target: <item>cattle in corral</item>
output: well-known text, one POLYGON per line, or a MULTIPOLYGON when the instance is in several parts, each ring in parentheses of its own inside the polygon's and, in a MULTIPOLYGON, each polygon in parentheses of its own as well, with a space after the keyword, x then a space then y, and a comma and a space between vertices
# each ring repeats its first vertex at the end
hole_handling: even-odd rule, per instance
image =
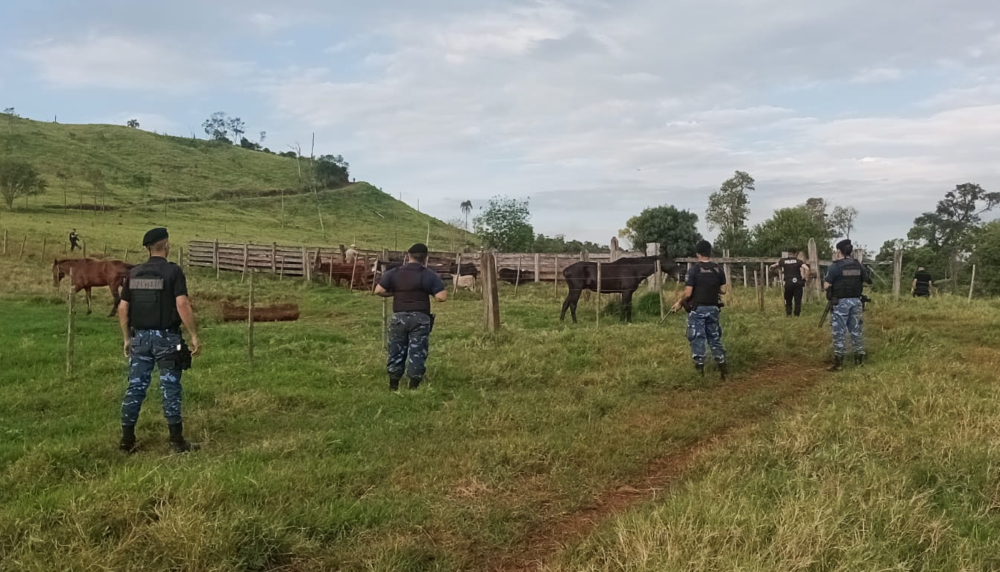
POLYGON ((472 292, 476 292, 476 277, 471 275, 456 276, 456 283, 457 287, 469 290, 472 292))
POLYGON ((498 280, 514 285, 520 283, 532 282, 534 279, 534 271, 520 270, 520 277, 518 277, 519 272, 517 269, 507 268, 500 268, 498 272, 498 280))
POLYGON ((360 259, 353 264, 332 263, 332 269, 330 262, 326 261, 319 263, 316 267, 314 276, 320 278, 328 277, 334 285, 340 286, 342 282, 346 282, 348 287, 350 287, 353 279, 353 288, 356 290, 366 290, 371 288, 372 269, 368 268, 360 259))
POLYGON ((121 288, 128 279, 128 273, 135 266, 118 260, 100 260, 89 258, 82 259, 55 259, 52 268, 54 286, 58 287, 62 279, 72 273, 74 292, 86 290, 87 314, 92 314, 91 288, 108 286, 114 301, 109 317, 117 315, 121 288))
MULTIPOLYGON (((632 317, 632 296, 643 280, 655 273, 657 256, 636 258, 622 258, 613 262, 601 264, 601 293, 620 293, 622 297, 621 320, 630 322, 632 317)), ((569 293, 563 304, 560 319, 564 321, 567 309, 571 311, 573 322, 577 322, 576 311, 579 299, 583 290, 597 291, 597 262, 577 262, 564 269, 563 275, 569 288, 569 293)), ((675 277, 681 267, 665 255, 661 255, 659 259, 661 264, 661 271, 675 277)))

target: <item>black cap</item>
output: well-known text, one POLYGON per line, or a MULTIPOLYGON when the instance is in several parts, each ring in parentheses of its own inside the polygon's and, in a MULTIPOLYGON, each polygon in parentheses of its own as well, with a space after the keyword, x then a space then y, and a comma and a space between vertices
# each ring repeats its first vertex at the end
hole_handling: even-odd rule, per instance
POLYGON ((696 254, 707 257, 710 257, 712 253, 712 244, 705 240, 702 240, 696 244, 695 250, 696 254))
POLYGON ((410 247, 408 251, 409 254, 428 254, 428 249, 426 245, 422 243, 417 243, 410 247))
POLYGON ((170 237, 166 228, 161 227, 159 228, 155 228, 150 230, 144 235, 142 244, 144 247, 148 247, 170 237))
POLYGON ((853 251, 853 247, 852 243, 848 238, 837 243, 836 245, 836 249, 846 256, 850 255, 853 251))

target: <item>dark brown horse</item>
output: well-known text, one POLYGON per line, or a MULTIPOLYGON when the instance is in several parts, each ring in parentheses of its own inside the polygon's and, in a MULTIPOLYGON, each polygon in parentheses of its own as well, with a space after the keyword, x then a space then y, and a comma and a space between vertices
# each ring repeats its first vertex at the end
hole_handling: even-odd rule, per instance
MULTIPOLYGON (((632 299, 634 293, 642 281, 655 273, 657 257, 643 257, 639 258, 622 258, 614 262, 601 263, 601 293, 618 293, 622 294, 621 321, 631 321, 632 299)), ((571 310, 573 322, 577 322, 576 313, 578 302, 583 290, 597 291, 597 264, 593 262, 577 262, 564 269, 563 274, 569 287, 569 293, 563 304, 560 319, 564 321, 567 309, 571 310)), ((661 271, 672 276, 676 274, 679 266, 665 255, 660 255, 661 271)))
POLYGON ((115 302, 109 316, 116 316, 120 298, 120 291, 123 284, 127 281, 129 270, 135 266, 118 260, 99 260, 87 258, 85 259, 69 259, 55 260, 52 269, 54 286, 58 287, 61 280, 72 272, 74 292, 86 290, 87 314, 91 314, 91 288, 108 286, 115 302))

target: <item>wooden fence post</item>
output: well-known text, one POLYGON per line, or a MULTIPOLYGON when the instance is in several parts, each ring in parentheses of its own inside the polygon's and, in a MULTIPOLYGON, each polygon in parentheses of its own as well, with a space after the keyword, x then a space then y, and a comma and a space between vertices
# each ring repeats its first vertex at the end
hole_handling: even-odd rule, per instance
POLYGON ((180 245, 179 266, 183 269, 184 267, 184 249, 183 244, 181 247, 180 245))
MULTIPOLYGON (((661 288, 659 292, 659 302, 660 308, 661 322, 665 319, 666 313, 665 303, 663 289, 661 288)), ((658 275, 662 270, 662 265, 659 257, 656 261, 656 270, 658 275)))
POLYGON ((600 261, 597 261, 597 276, 596 299, 596 327, 600 328, 601 308, 601 292, 602 290, 601 286, 602 276, 602 265, 600 261))
POLYGON ((382 297, 382 333, 383 349, 388 352, 388 298, 382 297))
POLYGON ((492 333, 498 332, 500 328, 500 320, 499 301, 497 289, 497 278, 496 261, 494 255, 489 252, 485 252, 481 258, 481 262, 483 278, 483 293, 484 325, 487 332, 492 333))
POLYGON ((250 276, 248 314, 248 358, 251 369, 253 368, 254 362, 254 316, 255 294, 254 273, 251 268, 250 276))
POLYGON ((354 287, 356 268, 357 264, 357 260, 356 257, 352 263, 352 272, 351 279, 349 287, 349 291, 353 291, 353 285, 354 287))
POLYGON ((821 296, 823 292, 823 277, 819 262, 817 244, 815 239, 811 238, 808 243, 808 254, 809 258, 808 263, 812 272, 816 272, 816 277, 814 281, 814 289, 817 295, 821 296))
POLYGON ((218 281, 220 274, 220 267, 219 252, 218 239, 215 239, 213 249, 213 264, 216 270, 216 277, 218 281))
POLYGON ((534 258, 534 272, 535 276, 534 281, 536 283, 541 283, 540 276, 541 273, 540 268, 541 268, 540 261, 540 253, 535 253, 534 258))
MULTIPOLYGON (((87 244, 85 241, 82 248, 82 256, 83 258, 87 258, 87 244)), ((22 243, 22 250, 23 252, 23 247, 24 243, 22 243)), ((26 240, 26 235, 25 237, 25 242, 26 240)))
POLYGON ((5 255, 7 254, 8 231, 7 229, 6 229, 4 230, 3 241, 3 250, 2 254, 5 255))
MULTIPOLYGON (((655 292, 660 290, 661 278, 659 273, 657 271, 649 282, 649 292, 655 292)), ((646 246, 646 256, 654 256, 659 257, 660 253, 660 245, 657 243, 648 243, 646 246)))
POLYGON ((456 253, 456 274, 453 280, 453 286, 454 294, 456 297, 459 289, 459 282, 461 278, 461 253, 456 253))
POLYGON ((74 344, 74 323, 75 301, 75 290, 73 276, 73 270, 71 266, 69 274, 69 286, 67 334, 66 360, 65 365, 65 373, 67 378, 72 377, 73 366, 74 344))
POLYGON ((307 255, 307 251, 306 247, 301 247, 301 253, 303 269, 303 277, 307 282, 311 281, 311 273, 309 261, 307 255))
POLYGON ((517 296, 519 285, 522 266, 522 256, 519 254, 518 259, 517 274, 515 280, 515 284, 514 295, 515 299, 517 296))
POLYGON ((760 310, 763 311, 764 309, 764 297, 763 290, 757 270, 755 270, 754 274, 756 293, 759 305, 760 310))
MULTIPOLYGON (((124 251, 123 262, 127 262, 128 257, 129 249, 127 246, 124 251)), ((218 278, 218 273, 217 276, 218 278)))
MULTIPOLYGON (((27 236, 28 235, 25 235, 19 252, 18 259, 20 259, 23 255, 24 249, 26 244, 27 236)), ((84 249, 86 248, 84 245, 84 249)))
POLYGON ((249 249, 246 243, 243 246, 244 251, 243 266, 242 268, 241 283, 243 283, 246 277, 248 265, 249 249))
POLYGON ((974 263, 972 269, 972 274, 970 284, 969 295, 968 300, 971 304, 974 288, 975 279, 976 273, 976 266, 974 263))
POLYGON ((280 266, 279 282, 283 279, 285 263, 285 259, 283 255, 280 266))
POLYGON ((273 242, 271 252, 271 270, 272 274, 277 273, 276 250, 276 242, 273 242))
POLYGON ((105 243, 103 251, 103 254, 104 258, 107 258, 108 247, 106 243, 105 243))
POLYGON ((41 257, 41 260, 45 260, 46 255, 47 241, 47 237, 43 237, 43 245, 41 257))
POLYGON ((560 275, 559 268, 559 256, 555 254, 554 259, 554 294, 558 299, 558 293, 559 273, 560 275))
POLYGON ((893 297, 898 300, 901 294, 902 255, 902 250, 896 249, 893 256, 893 280, 892 287, 893 297))
POLYGON ((748 271, 747 266, 745 263, 743 266, 743 279, 744 287, 749 287, 748 275, 748 271))

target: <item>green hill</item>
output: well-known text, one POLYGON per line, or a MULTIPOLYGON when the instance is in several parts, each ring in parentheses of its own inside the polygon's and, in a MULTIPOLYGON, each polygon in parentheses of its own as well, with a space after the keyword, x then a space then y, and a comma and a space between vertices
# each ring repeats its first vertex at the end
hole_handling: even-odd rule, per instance
POLYGON ((176 240, 203 239, 290 243, 332 244, 357 242, 363 248, 391 248, 427 238, 429 228, 431 249, 453 250, 467 244, 473 236, 417 211, 367 183, 354 183, 343 188, 312 193, 301 189, 297 160, 201 140, 159 135, 127 127, 107 125, 66 125, 3 117, 0 121, 0 157, 27 160, 39 169, 49 186, 44 195, 16 201, 14 212, 0 213, 0 226, 17 240, 28 234, 31 245, 43 238, 61 245, 68 230, 75 227, 89 244, 90 251, 136 245, 143 231, 154 224, 170 227, 176 240), (136 183, 136 177, 150 176, 151 182, 145 187, 136 183))

